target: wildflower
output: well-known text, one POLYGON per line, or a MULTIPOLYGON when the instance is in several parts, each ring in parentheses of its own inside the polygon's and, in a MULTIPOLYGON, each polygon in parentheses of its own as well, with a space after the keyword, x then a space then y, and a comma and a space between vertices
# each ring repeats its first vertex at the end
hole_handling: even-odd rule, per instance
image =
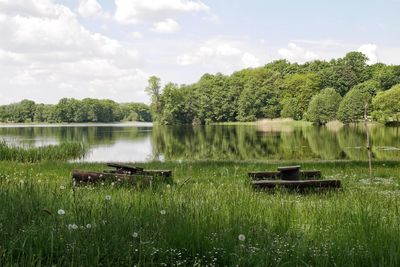
POLYGON ((166 210, 161 210, 160 213, 161 215, 165 215, 166 214, 166 210))
POLYGON ((87 229, 91 229, 92 227, 92 225, 91 224, 87 224, 86 227, 87 229))
POLYGON ((60 187, 61 191, 62 190, 66 189, 66 187, 62 185, 60 187))
POLYGON ((60 215, 64 215, 65 213, 65 211, 63 209, 59 209, 57 213, 60 215))
POLYGON ((241 241, 245 241, 246 238, 245 235, 241 234, 238 236, 238 239, 241 241))
POLYGON ((112 181, 111 186, 114 186, 115 183, 113 182, 112 181))
POLYGON ((111 200, 111 196, 110 195, 106 195, 105 198, 105 200, 110 201, 111 200))
POLYGON ((132 235, 133 238, 137 238, 138 237, 138 233, 136 232, 135 231, 132 235))
POLYGON ((104 182, 102 182, 101 185, 104 186, 104 182))
POLYGON ((40 179, 36 182, 41 183, 42 181, 40 179))
POLYGON ((71 230, 69 231, 74 230, 78 229, 78 226, 75 224, 69 224, 68 226, 68 230, 71 230))

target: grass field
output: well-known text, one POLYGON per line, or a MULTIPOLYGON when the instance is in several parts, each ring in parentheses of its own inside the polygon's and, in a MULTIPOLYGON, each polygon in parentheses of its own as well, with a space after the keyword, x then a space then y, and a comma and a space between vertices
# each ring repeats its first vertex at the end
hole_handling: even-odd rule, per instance
POLYGON ((0 165, 0 266, 209 266, 400 266, 400 162, 374 162, 375 180, 369 181, 367 162, 327 162, 302 164, 303 169, 320 169, 325 177, 342 179, 344 189, 334 192, 301 194, 279 191, 274 193, 256 192, 249 187, 246 171, 275 170, 278 164, 222 162, 149 163, 140 165, 149 168, 173 169, 174 184, 157 186, 151 189, 140 190, 108 184, 91 187, 73 187, 70 176, 71 169, 104 170, 103 164, 58 163, 52 162, 31 164, 2 161, 0 165))

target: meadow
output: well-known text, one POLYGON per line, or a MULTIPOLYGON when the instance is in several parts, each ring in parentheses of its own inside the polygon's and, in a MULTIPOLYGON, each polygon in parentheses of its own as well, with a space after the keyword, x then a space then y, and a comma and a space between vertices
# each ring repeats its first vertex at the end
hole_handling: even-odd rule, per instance
POLYGON ((343 189, 336 191, 302 194, 280 190, 270 193, 255 191, 250 187, 246 172, 260 170, 274 170, 279 165, 290 165, 292 162, 277 163, 218 161, 176 162, 155 162, 136 164, 147 168, 172 169, 174 184, 158 184, 152 188, 138 189, 110 184, 100 184, 96 186, 73 186, 70 174, 72 169, 95 170, 104 170, 104 164, 48 162, 34 163, 21 163, 1 161, 0 169, 0 266, 238 266, 400 266, 400 164, 395 161, 384 161, 374 162, 374 180, 368 179, 368 166, 366 162, 346 161, 318 162, 302 162, 303 169, 320 169, 325 177, 342 179, 343 189))

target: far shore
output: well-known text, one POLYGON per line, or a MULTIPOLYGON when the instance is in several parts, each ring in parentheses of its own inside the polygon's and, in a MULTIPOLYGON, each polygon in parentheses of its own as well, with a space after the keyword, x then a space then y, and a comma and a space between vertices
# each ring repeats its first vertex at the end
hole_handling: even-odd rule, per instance
POLYGON ((154 123, 150 122, 114 122, 106 123, 102 122, 98 123, 94 122, 80 123, 42 123, 33 122, 29 123, 0 123, 0 128, 4 128, 11 127, 9 128, 26 127, 77 127, 96 126, 100 127, 105 126, 103 127, 110 126, 116 127, 137 126, 141 126, 152 127, 154 123))

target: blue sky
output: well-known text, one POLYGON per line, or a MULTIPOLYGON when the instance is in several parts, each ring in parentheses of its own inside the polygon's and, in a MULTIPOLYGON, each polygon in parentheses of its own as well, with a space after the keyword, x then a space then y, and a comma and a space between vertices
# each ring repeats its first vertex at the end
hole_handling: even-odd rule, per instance
POLYGON ((389 64, 400 64, 400 20, 397 13, 400 9, 400 0, 337 1, 309 0, 300 1, 288 0, 278 1, 196 0, 0 0, 0 103, 8 103, 27 98, 46 103, 54 103, 62 97, 83 97, 110 98, 120 102, 133 101, 149 101, 144 89, 148 76, 157 74, 164 82, 189 83, 197 81, 202 74, 221 72, 227 74, 243 68, 261 66, 273 60, 284 58, 292 62, 303 62, 315 59, 329 59, 344 56, 347 52, 356 50, 365 53, 370 59, 369 63, 382 62, 389 64))

